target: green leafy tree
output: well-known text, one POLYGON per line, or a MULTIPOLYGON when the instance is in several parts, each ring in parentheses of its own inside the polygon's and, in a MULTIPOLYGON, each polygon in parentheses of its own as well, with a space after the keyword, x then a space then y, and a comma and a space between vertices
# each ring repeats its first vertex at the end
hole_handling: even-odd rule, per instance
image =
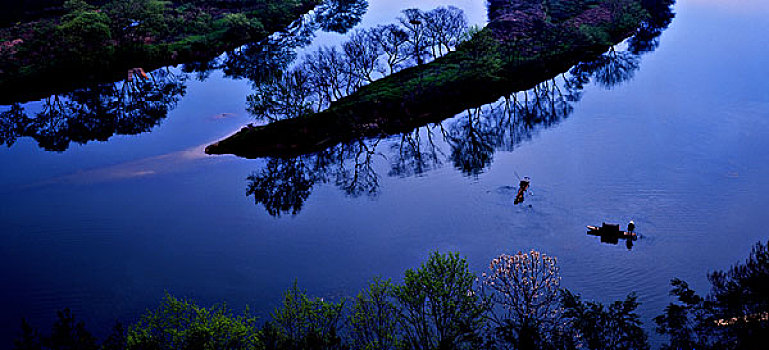
POLYGON ((393 291, 398 303, 405 347, 412 349, 456 349, 477 347, 481 339, 479 332, 483 325, 484 306, 474 290, 475 277, 469 270, 467 262, 456 253, 441 254, 435 251, 424 264, 417 270, 408 269, 405 273, 403 284, 395 287, 393 291))
POLYGON ((265 324, 264 339, 267 349, 344 349, 339 332, 342 324, 344 301, 338 303, 328 302, 320 298, 309 298, 304 290, 300 290, 295 282, 291 289, 284 293, 282 306, 275 309, 272 315, 272 323, 265 324))
POLYGON ((63 8, 69 13, 73 13, 89 11, 92 11, 96 8, 83 0, 68 0, 63 4, 63 8))
POLYGON ((160 38, 164 38, 171 34, 169 30, 169 24, 172 18, 168 7, 171 3, 169 1, 153 0, 127 0, 123 1, 113 1, 104 6, 104 9, 111 17, 116 19, 112 28, 117 32, 121 32, 121 36, 133 41, 139 41, 154 40, 160 38))
POLYGON ((80 64, 84 66, 97 67, 106 65, 114 51, 114 47, 110 41, 112 37, 109 17, 105 14, 92 9, 85 2, 78 0, 67 1, 65 7, 71 11, 62 17, 62 22, 57 28, 67 55, 66 59, 80 64))
POLYGON ((221 21, 225 31, 225 39, 235 41, 245 41, 251 38, 257 38, 262 36, 266 33, 264 27, 260 21, 256 18, 250 19, 244 14, 240 13, 235 14, 228 14, 223 17, 221 21))
POLYGON ((375 279, 365 291, 359 293, 355 299, 348 321, 350 329, 350 344, 353 349, 395 349, 399 346, 398 329, 398 310, 392 299, 393 285, 387 280, 375 279))
POLYGON ((256 318, 249 315, 248 308, 243 315, 235 316, 225 305, 215 305, 209 308, 201 307, 187 300, 179 299, 167 294, 162 303, 159 307, 144 314, 138 322, 129 327, 126 338, 127 349, 257 349, 261 348, 256 318))

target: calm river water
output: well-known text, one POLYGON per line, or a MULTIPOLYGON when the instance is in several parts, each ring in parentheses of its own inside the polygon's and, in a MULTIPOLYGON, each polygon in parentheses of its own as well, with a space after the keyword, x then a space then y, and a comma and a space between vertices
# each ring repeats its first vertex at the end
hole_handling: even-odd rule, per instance
MULTIPOLYGON (((604 303, 637 291, 647 329, 653 334, 652 320, 668 302, 669 279, 680 276, 703 293, 708 288, 706 273, 745 260, 753 243, 765 239, 769 203, 769 6, 763 1, 680 0, 675 9, 677 15, 656 51, 643 55, 633 77, 609 88, 591 82, 566 118, 532 127, 470 168, 436 126, 411 135, 383 140, 362 167, 367 173, 359 191, 342 170, 330 170, 318 180, 296 214, 278 210, 275 217, 247 193, 249 175, 262 173, 268 160, 204 155, 203 147, 254 121, 246 111, 246 97, 252 91, 248 81, 228 79, 218 70, 200 82, 193 73, 184 82, 187 92, 151 132, 71 145, 63 152, 47 152, 32 138, 19 138, 13 146, 0 148, 0 309, 0 342, 9 344, 23 316, 39 327, 47 330, 57 310, 69 307, 95 331, 106 332, 115 318, 129 321, 157 303, 165 292, 192 298, 203 304, 225 301, 237 310, 247 305, 264 316, 278 303, 282 292, 296 280, 313 295, 334 298, 353 295, 377 275, 399 280, 405 269, 417 267, 433 251, 459 251, 479 275, 495 255, 533 249, 558 257, 564 286, 604 303), (632 246, 606 244, 585 233, 585 225, 626 221, 633 219, 642 237, 632 246), (525 203, 512 205, 519 176, 533 179, 525 203), (415 141, 424 144, 433 130, 436 146, 414 150, 415 141)), ((428 9, 448 2, 464 9, 471 23, 485 23, 484 1, 372 1, 359 27, 394 22, 401 9, 413 6, 428 9)), ((321 32, 310 47, 341 42, 343 36, 321 32)), ((459 130, 464 114, 443 123, 446 131, 459 130)), ((43 108, 39 102, 25 105, 31 111, 43 108)), ((329 168, 355 168, 349 161, 329 168)))

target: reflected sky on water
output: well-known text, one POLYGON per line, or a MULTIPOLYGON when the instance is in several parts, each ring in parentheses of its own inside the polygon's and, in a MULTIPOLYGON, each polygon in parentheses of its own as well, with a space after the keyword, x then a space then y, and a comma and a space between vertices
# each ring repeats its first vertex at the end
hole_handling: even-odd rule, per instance
MULTIPOLYGON (((150 133, 111 136, 110 141, 71 145, 65 152, 45 152, 32 138, 19 138, 12 147, 0 149, 0 233, 0 279, 10 282, 0 292, 3 308, 2 324, 16 324, 23 314, 43 328, 58 308, 69 307, 96 330, 116 316, 128 320, 158 301, 166 291, 207 303, 226 301, 237 310, 247 303, 258 312, 268 312, 295 279, 312 294, 331 298, 352 295, 376 275, 399 279, 405 269, 419 265, 432 250, 457 250, 467 257, 474 271, 481 272, 493 256, 534 248, 558 257, 565 286, 604 302, 637 290, 646 324, 668 303, 668 281, 673 277, 685 278, 700 292, 707 288, 705 272, 724 268, 746 257, 753 242, 767 239, 764 216, 769 204, 769 86, 769 43, 765 7, 759 4, 752 11, 727 10, 716 1, 684 0, 675 7, 676 17, 655 52, 643 56, 634 77, 610 89, 588 83, 568 117, 548 128, 542 128, 510 150, 499 150, 480 172, 466 172, 452 163, 450 147, 444 150, 441 165, 419 173, 394 174, 392 147, 377 153, 371 167, 379 174, 377 196, 351 196, 334 181, 318 182, 297 214, 274 217, 247 194, 248 176, 265 168, 269 161, 203 155, 203 147, 253 121, 245 111, 246 96, 252 91, 248 80, 224 79, 222 71, 213 71, 205 81, 186 79, 186 93, 150 133), (625 223, 633 218, 640 236, 632 249, 602 243, 585 233, 584 225, 598 225, 603 221, 625 223), (522 205, 513 205, 518 177, 531 177, 530 193, 522 205)), ((399 11, 394 2, 372 0, 361 26, 393 22, 399 11)), ((486 10, 481 2, 458 1, 473 23, 482 22, 486 10)), ((332 44, 337 34, 318 34, 317 41, 332 44)), ((432 5, 419 1, 420 7, 428 10, 432 5)), ((1 338, 10 339, 7 326, 1 338)))

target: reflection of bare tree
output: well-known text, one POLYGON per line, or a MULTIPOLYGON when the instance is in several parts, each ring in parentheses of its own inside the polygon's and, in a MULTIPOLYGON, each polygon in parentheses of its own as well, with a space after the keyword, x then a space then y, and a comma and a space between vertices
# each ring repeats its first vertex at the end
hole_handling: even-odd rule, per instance
POLYGON ((6 111, 0 113, 0 145, 5 143, 9 147, 14 144, 17 138, 21 136, 23 130, 25 130, 25 124, 26 116, 23 108, 18 104, 14 104, 6 111))
POLYGON ((349 196, 356 197, 363 195, 376 196, 379 192, 379 176, 373 166, 379 139, 370 142, 358 141, 334 147, 319 153, 291 158, 271 158, 263 169, 250 175, 247 179, 248 183, 246 194, 253 197, 256 204, 262 204, 270 215, 277 216, 287 213, 295 215, 300 211, 315 184, 332 182, 349 196))
POLYGON ((34 138, 42 148, 51 151, 65 151, 71 142, 83 144, 93 140, 103 141, 116 134, 136 134, 148 131, 159 123, 176 104, 185 92, 186 75, 177 75, 166 68, 149 73, 148 79, 138 79, 107 84, 102 84, 78 90, 62 95, 54 95, 43 100, 41 109, 31 117, 17 104, 0 114, 1 142, 11 146, 18 137, 25 136, 34 138))
MULTIPOLYGON (((479 175, 490 165, 497 150, 513 151, 520 143, 532 138, 540 129, 554 126, 573 112, 573 103, 580 100, 584 87, 592 80, 600 85, 608 88, 632 77, 639 64, 638 55, 613 50, 593 60, 576 65, 568 72, 538 84, 530 90, 513 93, 494 103, 470 109, 439 124, 431 124, 395 135, 341 144, 318 153, 289 159, 270 159, 265 169, 249 177, 248 195, 253 195, 256 202, 263 204, 271 215, 287 213, 297 214, 315 184, 332 182, 349 196, 376 196, 379 192, 379 177, 373 165, 380 144, 384 144, 390 167, 388 176, 409 176, 418 175, 441 166, 443 161, 448 160, 465 175, 479 175)), ((317 109, 335 99, 336 95, 323 95, 323 101, 308 99, 300 92, 283 91, 283 100, 265 106, 276 109, 274 113, 290 114, 289 108, 317 109)), ((302 71, 292 71, 283 76, 283 87, 298 88, 309 85, 309 89, 345 83, 322 77, 304 77, 302 71)), ((312 73, 329 72, 332 68, 328 62, 316 61, 312 73)), ((264 90, 263 96, 273 96, 270 91, 283 90, 264 90)), ((337 78, 345 73, 337 71, 337 78)), ((326 53, 326 58, 334 56, 326 53)))
POLYGON ((671 8, 676 0, 642 0, 642 6, 651 15, 648 19, 642 23, 637 33, 628 40, 629 47, 629 51, 635 54, 650 52, 655 50, 659 45, 659 38, 662 33, 670 24, 675 16, 671 8))
POLYGON ((640 66, 640 57, 636 54, 626 51, 616 51, 612 49, 609 53, 600 56, 593 60, 581 63, 577 65, 572 69, 571 73, 576 76, 592 76, 595 81, 601 86, 607 88, 613 87, 624 81, 631 79, 640 66))
POLYGON ((313 103, 309 100, 311 79, 304 71, 299 70, 289 72, 280 78, 281 84, 266 84, 255 86, 255 94, 247 96, 247 110, 256 117, 264 120, 275 121, 274 116, 278 115, 296 117, 317 109, 313 107, 313 103))
POLYGON ((340 152, 336 155, 338 159, 338 167, 335 172, 335 184, 348 195, 353 197, 357 197, 365 194, 369 196, 376 196, 379 192, 379 177, 373 166, 373 162, 374 158, 377 154, 376 149, 380 140, 377 140, 369 144, 363 141, 360 141, 350 144, 345 152, 340 152))
POLYGON ((278 216, 282 213, 290 212, 294 215, 300 211, 304 202, 309 196, 316 181, 316 177, 313 170, 302 157, 294 159, 270 159, 265 167, 259 173, 255 173, 246 178, 249 182, 246 195, 254 197, 256 203, 263 204, 268 213, 273 216, 278 216))
POLYGON ((222 62, 217 62, 211 65, 208 69, 216 69, 221 68, 226 76, 237 79, 244 78, 250 80, 255 85, 259 84, 281 74, 283 70, 291 64, 295 59, 297 55, 295 50, 299 41, 295 41, 293 37, 276 37, 278 38, 271 37, 259 43, 246 45, 231 51, 226 54, 222 62))
POLYGON ((579 99, 562 92, 567 90, 559 87, 568 80, 563 78, 549 80, 541 83, 529 90, 512 94, 495 103, 473 109, 447 122, 445 141, 451 148, 451 159, 456 168, 469 175, 479 175, 492 162, 494 153, 498 150, 512 151, 518 144, 531 138, 539 128, 546 128, 552 126, 568 116, 573 110, 571 103, 579 99))
MULTIPOLYGON (((254 86, 269 83, 274 79, 279 79, 287 68, 297 58, 296 49, 309 45, 318 30, 345 33, 360 22, 368 7, 368 2, 364 0, 326 0, 309 14, 301 17, 282 31, 278 32, 259 42, 248 44, 227 53, 223 58, 218 58, 199 67, 206 71, 222 69, 228 77, 243 78, 250 80, 254 86)), ((194 65, 187 65, 193 71, 199 72, 194 65)))
POLYGON ((364 0, 326 0, 315 8, 312 12, 299 18, 282 31, 275 33, 261 41, 247 44, 228 52, 222 56, 209 61, 188 63, 184 65, 183 70, 190 73, 196 73, 199 80, 204 80, 213 70, 222 69, 226 76, 237 79, 245 78, 251 81, 255 87, 282 75, 284 70, 297 58, 296 49, 310 45, 318 30, 329 31, 344 33, 360 22, 368 7, 368 2, 364 0))
POLYGON ((360 22, 362 17, 366 12, 368 8, 368 1, 364 0, 325 0, 316 11, 315 23, 316 21, 322 30, 330 32, 345 33, 360 22))
POLYGON ((435 168, 439 167, 442 163, 441 159, 444 155, 435 142, 435 129, 441 129, 441 126, 429 125, 398 136, 391 145, 391 168, 389 174, 391 176, 409 176, 418 175, 435 168))
POLYGON ((455 166, 457 168, 468 174, 479 174, 492 160, 494 151, 494 147, 498 142, 497 138, 500 131, 491 118, 487 118, 482 107, 466 111, 466 116, 461 116, 449 125, 446 140, 449 144, 451 148, 451 159, 455 166))

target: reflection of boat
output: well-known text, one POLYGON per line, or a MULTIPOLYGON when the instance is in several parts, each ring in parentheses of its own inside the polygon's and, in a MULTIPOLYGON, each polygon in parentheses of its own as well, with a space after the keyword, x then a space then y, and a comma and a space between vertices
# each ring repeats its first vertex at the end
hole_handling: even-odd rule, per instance
POLYGON ((621 231, 618 224, 609 224, 603 223, 600 227, 588 225, 586 226, 589 230, 587 233, 591 235, 600 236, 604 239, 614 240, 621 239, 630 239, 634 240, 638 237, 635 232, 621 231))

